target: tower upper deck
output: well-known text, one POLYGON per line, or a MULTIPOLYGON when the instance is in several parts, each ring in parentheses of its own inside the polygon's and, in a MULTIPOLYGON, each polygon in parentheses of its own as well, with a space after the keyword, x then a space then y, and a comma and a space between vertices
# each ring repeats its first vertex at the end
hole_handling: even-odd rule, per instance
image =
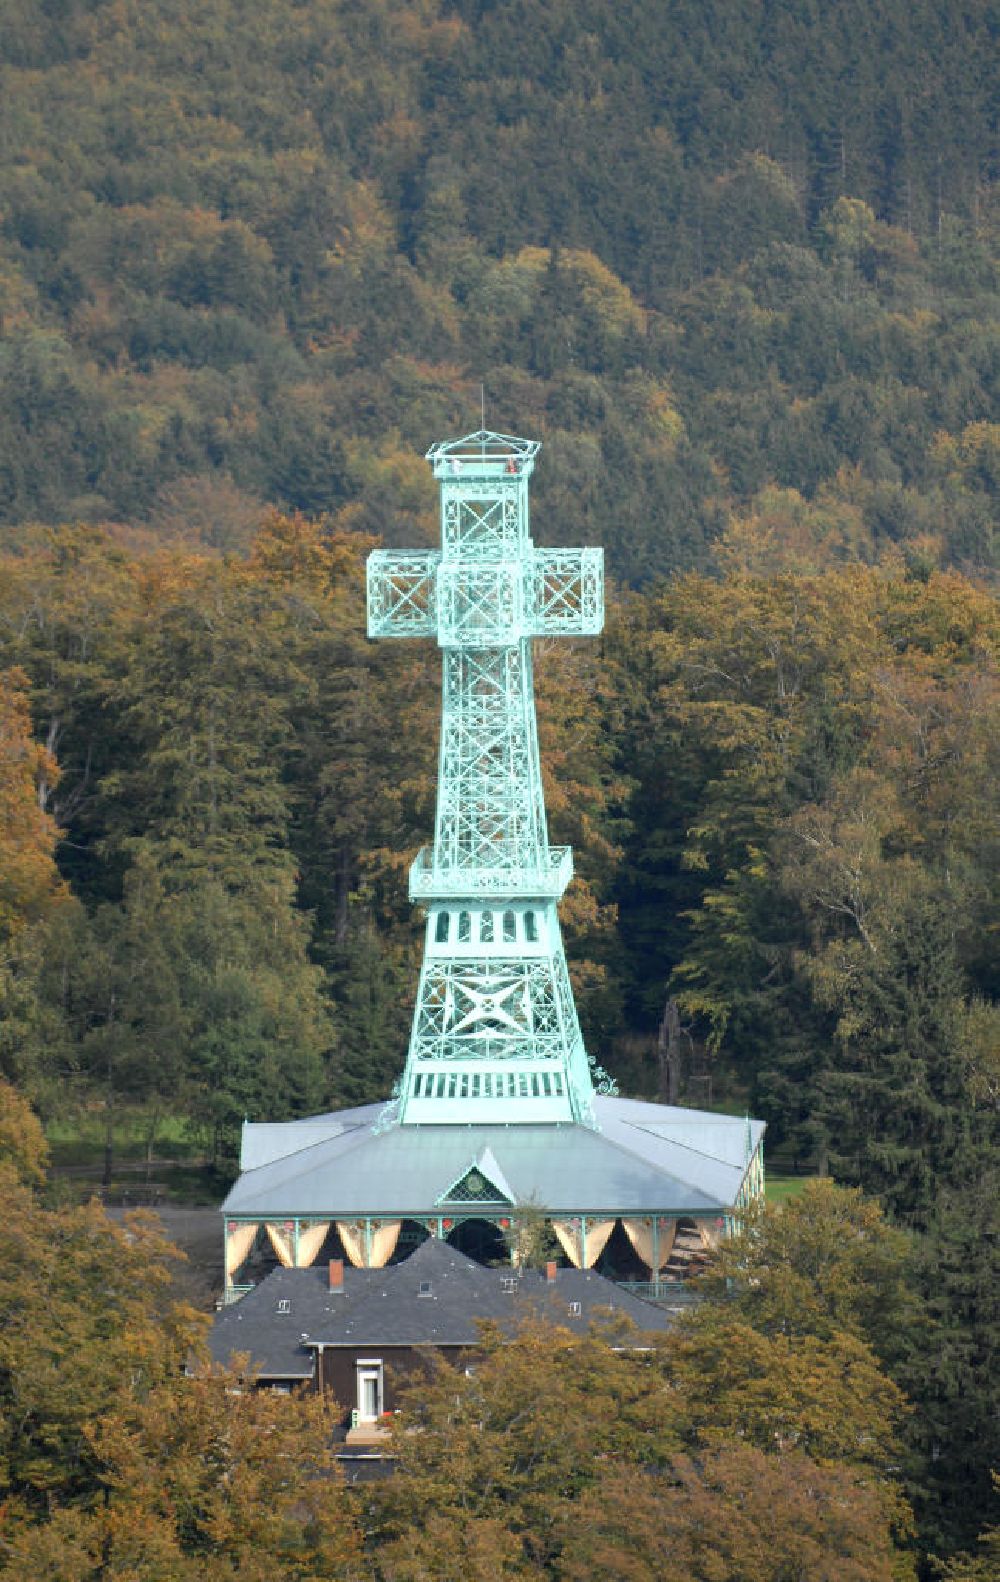
POLYGON ((491 480, 518 478, 529 479, 533 470, 535 458, 540 448, 540 442, 482 429, 468 435, 435 444, 426 453, 426 459, 431 462, 435 478, 441 482, 448 479, 491 480))

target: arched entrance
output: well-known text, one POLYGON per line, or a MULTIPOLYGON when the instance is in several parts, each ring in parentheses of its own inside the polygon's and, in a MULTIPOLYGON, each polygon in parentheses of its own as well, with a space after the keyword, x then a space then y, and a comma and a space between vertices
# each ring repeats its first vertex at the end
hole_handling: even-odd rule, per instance
POLYGON ((474 1218, 461 1221, 448 1231, 446 1237, 448 1244, 484 1266, 510 1263, 510 1252, 503 1235, 496 1225, 485 1219, 474 1218))
POLYGON ((635 1251, 623 1227, 621 1219, 617 1219, 611 1235, 595 1265, 596 1272, 616 1282, 643 1282, 651 1279, 651 1271, 635 1251))
POLYGON ((422 1243, 428 1239, 429 1232, 424 1224, 411 1219, 403 1219, 399 1236, 389 1264, 394 1266, 406 1260, 422 1243))

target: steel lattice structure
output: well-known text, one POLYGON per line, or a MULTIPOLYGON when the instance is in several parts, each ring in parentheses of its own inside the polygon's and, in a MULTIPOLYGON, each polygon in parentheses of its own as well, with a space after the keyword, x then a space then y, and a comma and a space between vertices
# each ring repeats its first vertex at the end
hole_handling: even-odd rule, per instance
POLYGON ((441 551, 376 551, 368 561, 368 631, 374 637, 434 637, 443 651, 443 696, 437 806, 433 847, 422 849, 410 871, 410 898, 428 906, 425 949, 408 1058, 393 1114, 401 1123, 574 1121, 593 1125, 593 1081, 576 1014, 555 906, 573 875, 570 849, 549 846, 539 761, 531 650, 534 636, 597 634, 603 626, 603 551, 535 549, 529 534, 528 484, 539 447, 535 441, 484 431, 433 446, 427 454, 441 491, 441 551))

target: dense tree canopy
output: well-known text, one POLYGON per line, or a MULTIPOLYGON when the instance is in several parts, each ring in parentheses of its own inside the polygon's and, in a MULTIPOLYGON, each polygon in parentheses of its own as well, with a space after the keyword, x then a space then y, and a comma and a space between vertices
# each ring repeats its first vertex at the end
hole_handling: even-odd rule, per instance
POLYGON ((433 437, 474 427, 481 380, 494 423, 545 438, 549 465, 538 475, 539 522, 555 541, 602 540, 617 575, 638 583, 679 567, 707 567, 710 545, 735 521, 788 557, 871 559, 890 542, 929 562, 995 565, 997 214, 990 121, 995 66, 989 5, 847 5, 832 16, 798 0, 778 6, 549 3, 543 15, 515 0, 263 1, 250 12, 230 0, 27 3, 5 21, 0 57, 0 523, 114 520, 148 543, 183 539, 223 549, 244 547, 268 506, 322 513, 404 544, 431 531, 432 488, 413 458, 433 437))
POLYGON ((261 1580, 280 1574, 303 1581, 354 1577, 360 1538, 329 1448, 329 1418, 321 1400, 297 1401, 235 1389, 235 1379, 195 1366, 208 1319, 178 1301, 171 1287, 171 1266, 180 1255, 164 1237, 154 1215, 133 1215, 114 1225, 96 1200, 80 1207, 53 1205, 39 1193, 46 1153, 35 1116, 7 1084, 0 1084, 0 1174, 5 1206, 0 1236, 6 1273, 0 1321, 0 1575, 11 1582, 44 1577, 56 1582, 223 1582, 237 1576, 261 1580))
POLYGON ((230 1375, 210 1368, 200 1351, 206 1320, 176 1300, 169 1272, 176 1257, 148 1215, 112 1225, 100 1205, 62 1206, 44 1197, 44 1143, 23 1098, 1 1086, 0 1165, 6 1209, 1 1230, 7 1271, 0 1327, 0 1576, 84 1582, 226 1582, 235 1577, 446 1582, 460 1578, 589 1579, 602 1576, 779 1582, 806 1575, 821 1582, 913 1582, 912 1523, 899 1471, 906 1402, 866 1341, 872 1285, 899 1262, 892 1235, 857 1194, 818 1188, 792 1231, 773 1215, 759 1220, 743 1244, 754 1251, 762 1326, 725 1295, 726 1265, 711 1272, 720 1290, 671 1332, 642 1335, 619 1318, 580 1337, 560 1328, 558 1303, 549 1316, 530 1315, 513 1338, 486 1324, 476 1351, 461 1370, 431 1355, 411 1384, 392 1430, 393 1477, 348 1491, 335 1462, 331 1431, 336 1417, 322 1397, 293 1397, 250 1388, 243 1358, 230 1375), (823 1282, 823 1323, 783 1333, 770 1320, 788 1296, 790 1269, 808 1281, 811 1258, 849 1225, 871 1233, 872 1249, 849 1248, 823 1282), (855 1309, 843 1273, 852 1261, 861 1274, 855 1309))
MULTIPOLYGON (((877 1582, 914 1575, 906 1547, 910 1516, 891 1468, 898 1454, 905 1401, 856 1331, 859 1320, 837 1275, 831 1281, 846 1328, 826 1326, 823 1334, 767 1334, 731 1308, 720 1269, 720 1292, 665 1336, 609 1329, 584 1341, 548 1324, 528 1323, 512 1344, 486 1326, 474 1366, 458 1377, 445 1365, 415 1384, 394 1430, 395 1476, 372 1491, 377 1575, 391 1582, 429 1582, 463 1576, 586 1579, 612 1575, 638 1579, 751 1578, 772 1582, 799 1576, 877 1582)), ((877 1212, 833 1191, 813 1199, 812 1232, 831 1241, 850 1218, 876 1225, 877 1212)), ((788 1248, 788 1238, 772 1218, 757 1229, 764 1301, 782 1300, 786 1287, 779 1273, 772 1293, 767 1248, 788 1248)))

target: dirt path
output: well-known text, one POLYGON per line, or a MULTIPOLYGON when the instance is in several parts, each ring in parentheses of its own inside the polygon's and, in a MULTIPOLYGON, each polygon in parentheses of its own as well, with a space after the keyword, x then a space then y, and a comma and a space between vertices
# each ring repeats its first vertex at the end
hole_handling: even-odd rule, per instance
MULTIPOLYGON (((165 1234, 184 1252, 187 1261, 176 1268, 175 1285, 178 1297, 202 1309, 213 1308, 217 1297, 221 1294, 223 1282, 223 1222, 217 1207, 193 1208, 162 1204, 151 1210, 161 1221, 165 1234)), ((109 1217, 120 1221, 127 1210, 118 1207, 108 1209, 109 1217)))

